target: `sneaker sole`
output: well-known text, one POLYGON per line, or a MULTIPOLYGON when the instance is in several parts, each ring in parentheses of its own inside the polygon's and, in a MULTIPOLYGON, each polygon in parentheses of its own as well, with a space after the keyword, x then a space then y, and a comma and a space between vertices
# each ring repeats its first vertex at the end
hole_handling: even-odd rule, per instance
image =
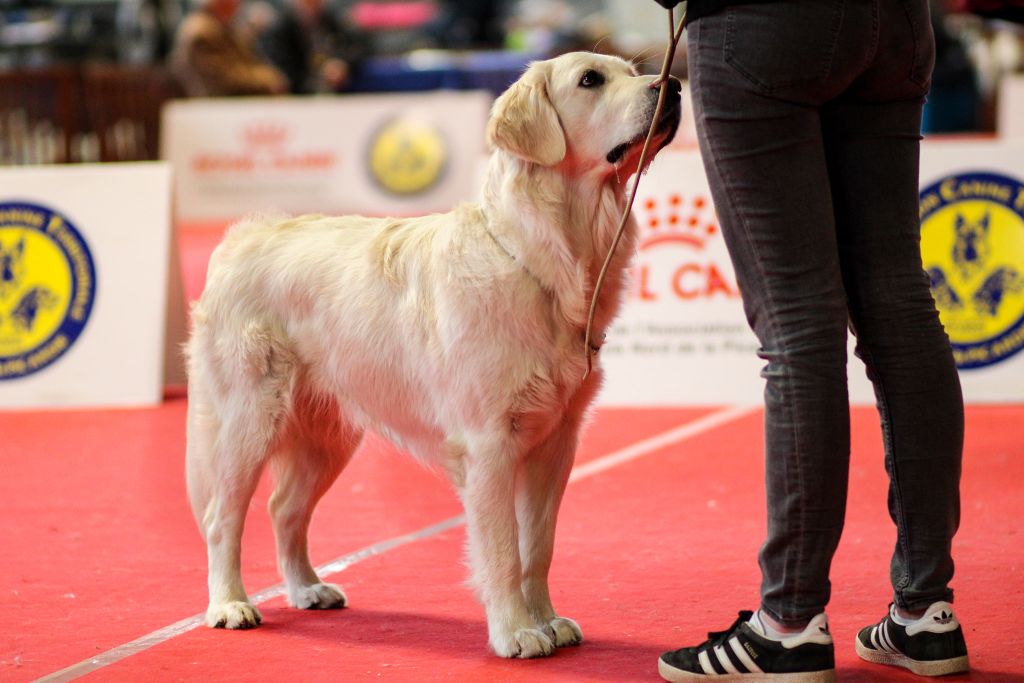
POLYGON ((756 683, 833 683, 835 679, 835 673, 833 669, 810 672, 786 673, 748 673, 724 674, 712 676, 701 673, 695 673, 675 668, 660 658, 658 664, 659 673, 663 679, 672 683, 687 683, 693 681, 707 681, 712 680, 716 683, 743 682, 756 683))
POLYGON ((969 668, 968 655, 941 660, 927 661, 915 660, 903 654, 883 652, 869 648, 863 645, 858 637, 855 637, 856 652, 860 658, 866 661, 878 664, 903 667, 918 675, 932 677, 967 672, 969 668))

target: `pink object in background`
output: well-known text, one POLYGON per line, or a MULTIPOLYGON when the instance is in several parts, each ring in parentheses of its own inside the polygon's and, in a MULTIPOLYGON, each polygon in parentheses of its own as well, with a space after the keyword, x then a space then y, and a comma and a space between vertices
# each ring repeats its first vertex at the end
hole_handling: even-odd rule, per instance
POLYGON ((420 26, 432 20, 436 15, 437 9, 435 3, 425 0, 414 0, 407 2, 379 3, 369 2, 359 2, 353 8, 351 14, 352 20, 359 28, 368 30, 377 29, 406 29, 420 26))

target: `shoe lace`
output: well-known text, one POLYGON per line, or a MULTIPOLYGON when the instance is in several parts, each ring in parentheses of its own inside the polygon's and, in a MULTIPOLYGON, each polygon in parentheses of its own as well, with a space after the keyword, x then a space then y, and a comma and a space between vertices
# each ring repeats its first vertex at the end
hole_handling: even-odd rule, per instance
POLYGON ((736 620, 729 628, 723 631, 708 633, 708 640, 697 649, 702 650, 712 649, 721 645, 726 642, 733 633, 744 623, 750 620, 753 614, 753 611, 740 611, 736 620))

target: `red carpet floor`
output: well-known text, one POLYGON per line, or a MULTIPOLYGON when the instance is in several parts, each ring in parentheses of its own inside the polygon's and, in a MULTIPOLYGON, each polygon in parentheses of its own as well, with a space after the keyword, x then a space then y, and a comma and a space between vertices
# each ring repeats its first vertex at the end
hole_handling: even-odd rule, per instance
MULTIPOLYGON (((341 611, 307 612, 290 609, 278 597, 260 606, 266 620, 261 628, 241 633, 197 627, 113 662, 123 645, 205 610, 205 553, 185 501, 183 474, 185 401, 174 398, 156 409, 122 411, 0 413, 0 681, 29 681, 95 658, 110 665, 74 669, 91 680, 402 681, 657 681, 656 655, 731 624, 736 610, 756 606, 758 579, 756 552, 764 533, 761 414, 755 411, 570 484, 562 510, 551 585, 557 609, 581 622, 586 642, 541 661, 503 661, 487 653, 484 614, 464 584, 462 525, 363 560, 330 578, 344 586, 352 606, 341 611)), ((961 532, 955 541, 957 608, 966 629, 974 673, 951 679, 990 682, 1024 681, 1023 638, 1016 610, 1024 600, 1022 517, 1024 513, 1024 406, 973 406, 968 409, 961 532)), ((857 628, 881 616, 889 599, 888 560, 895 534, 886 512, 886 485, 877 418, 869 408, 853 410, 854 443, 847 525, 833 568, 834 597, 830 609, 840 681, 911 681, 912 675, 863 663, 852 652, 857 628)), ((322 563, 461 514, 449 485, 378 440, 370 440, 322 502, 312 527, 313 562, 322 563)), ((580 459, 582 464, 721 410, 600 410, 586 435, 580 459)), ((253 503, 244 543, 244 575, 250 594, 278 583, 264 481, 253 503)), ((200 237, 183 243, 189 293, 202 286, 194 264, 207 256, 214 240, 200 237)))

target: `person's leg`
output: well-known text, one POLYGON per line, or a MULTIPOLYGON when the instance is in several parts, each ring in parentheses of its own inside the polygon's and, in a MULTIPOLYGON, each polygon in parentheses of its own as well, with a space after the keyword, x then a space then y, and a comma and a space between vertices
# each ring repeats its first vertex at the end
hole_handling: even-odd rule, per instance
MULTIPOLYGON (((741 69, 739 49, 751 52, 751 60, 768 50, 748 32, 741 43, 729 44, 737 14, 704 16, 690 28, 691 88, 702 153, 715 204, 738 279, 748 320, 761 343, 760 356, 766 360, 765 417, 768 536, 760 554, 763 611, 784 625, 801 626, 824 609, 830 595, 829 567, 843 527, 848 477, 849 425, 846 377, 847 301, 842 285, 820 119, 817 108, 763 94, 766 83, 753 81, 741 69)), ((826 56, 807 54, 808 64, 826 56)))
POLYGON ((921 612, 936 601, 951 601, 951 542, 959 522, 959 485, 964 424, 960 386, 947 335, 942 328, 921 262, 919 210, 919 132, 930 57, 926 3, 921 0, 904 0, 905 7, 882 6, 879 64, 865 73, 846 99, 822 110, 844 281, 857 340, 857 355, 864 360, 876 393, 885 447, 885 464, 890 477, 889 509, 898 531, 891 571, 896 607, 910 613, 921 612))

